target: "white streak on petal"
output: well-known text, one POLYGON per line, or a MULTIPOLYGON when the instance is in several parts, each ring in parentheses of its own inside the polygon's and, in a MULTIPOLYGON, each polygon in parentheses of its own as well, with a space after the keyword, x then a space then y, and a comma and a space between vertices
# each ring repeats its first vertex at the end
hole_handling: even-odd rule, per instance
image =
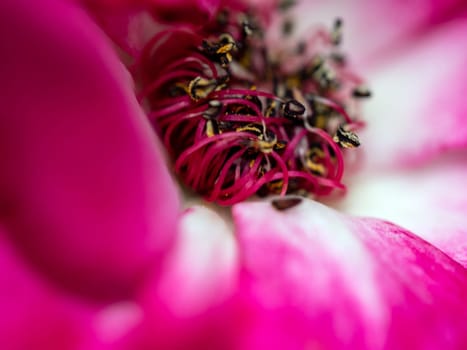
POLYGON ((226 298, 233 289, 236 281, 237 257, 237 246, 232 232, 224 219, 208 208, 197 206, 187 210, 181 219, 179 226, 179 239, 174 250, 165 266, 158 290, 159 295, 175 315, 181 317, 187 317, 201 312, 226 298))

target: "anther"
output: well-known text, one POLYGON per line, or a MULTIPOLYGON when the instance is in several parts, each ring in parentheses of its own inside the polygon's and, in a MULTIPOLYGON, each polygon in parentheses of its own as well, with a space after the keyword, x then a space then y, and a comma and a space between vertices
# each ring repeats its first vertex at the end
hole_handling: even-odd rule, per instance
POLYGON ((284 36, 288 36, 292 34, 294 28, 294 24, 292 20, 288 19, 287 19, 283 22, 282 27, 282 32, 284 36))
POLYGON ((366 98, 371 97, 371 91, 365 86, 357 86, 352 92, 352 96, 356 98, 366 98))
POLYGON ((296 0, 280 0, 278 4, 278 6, 279 10, 284 11, 286 11, 293 7, 296 3, 296 0))
POLYGON ((216 100, 210 100, 208 104, 209 107, 204 111, 203 116, 206 119, 213 119, 217 117, 219 113, 222 106, 222 104, 220 101, 216 100))
POLYGON ((334 22, 333 28, 330 34, 331 34, 331 40, 332 44, 336 46, 340 44, 342 41, 342 19, 340 18, 336 18, 334 22))
POLYGON ((345 55, 339 52, 334 52, 330 54, 330 59, 337 64, 342 66, 346 64, 347 60, 345 55))
POLYGON ((335 135, 334 134, 333 140, 342 147, 345 148, 355 148, 361 145, 358 136, 354 133, 351 131, 346 130, 344 126, 340 125, 338 128, 335 135))
POLYGON ((254 32, 254 29, 246 18, 242 22, 242 27, 243 35, 246 37, 252 36, 254 32))
POLYGON ((283 116, 287 118, 292 119, 303 118, 306 110, 304 105, 303 105, 299 102, 295 100, 290 100, 288 101, 282 105, 282 108, 283 116))
POLYGON ((198 76, 189 82, 187 92, 194 101, 198 101, 200 99, 206 98, 209 94, 215 90, 218 84, 218 81, 214 79, 206 79, 202 77, 198 76))
POLYGON ((206 123, 206 135, 209 137, 211 137, 220 133, 219 127, 217 122, 214 120, 208 120, 206 123))
POLYGON ((301 203, 303 199, 301 197, 295 196, 289 196, 281 198, 276 198, 271 201, 271 205, 276 209, 280 211, 284 211, 292 208, 295 207, 301 203))
POLYGON ((201 48, 207 55, 215 59, 220 63, 223 68, 227 67, 232 60, 232 56, 231 52, 235 49, 237 45, 235 41, 231 35, 227 33, 219 35, 219 41, 212 43, 203 39, 201 48))
POLYGON ((258 142, 257 141, 257 146, 262 153, 271 153, 275 147, 277 143, 277 138, 276 134, 269 130, 266 130, 266 132, 260 136, 258 142))

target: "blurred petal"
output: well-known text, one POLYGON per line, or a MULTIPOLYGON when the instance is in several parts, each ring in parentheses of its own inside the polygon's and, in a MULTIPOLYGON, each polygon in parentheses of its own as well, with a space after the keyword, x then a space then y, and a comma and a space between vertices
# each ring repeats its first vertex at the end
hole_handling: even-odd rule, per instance
POLYGON ((467 292, 467 271, 440 251, 407 231, 391 224, 376 220, 346 217, 316 202, 304 199, 303 204, 279 213, 267 202, 241 204, 234 207, 234 219, 239 238, 245 275, 243 297, 250 316, 245 318, 244 327, 245 341, 241 349, 301 349, 305 348, 322 349, 350 348, 355 349, 411 349, 459 349, 467 346, 467 333, 465 296, 467 292))
POLYGON ((2 349, 14 350, 31 349, 87 349, 92 342, 92 334, 88 323, 92 315, 91 308, 69 297, 62 295, 55 289, 46 283, 23 262, 6 238, 6 233, 0 226, 0 306, 2 313, 0 320, 0 342, 2 349))
POLYGON ((442 250, 467 268, 467 197, 464 189, 467 177, 467 156, 450 157, 420 168, 393 173, 374 173, 354 178, 349 185, 350 191, 342 202, 338 204, 340 209, 352 214, 376 217, 392 221, 410 230, 442 250))
POLYGON ((464 65, 467 60, 467 43, 464 39, 467 32, 467 21, 457 21, 439 28, 395 55, 387 58, 386 62, 371 67, 369 77, 373 77, 370 83, 375 93, 366 106, 365 116, 368 120, 368 126, 361 135, 368 168, 417 165, 446 150, 467 147, 467 105, 464 100, 467 93, 467 70, 464 65))
MULTIPOLYGON (((156 287, 158 296, 176 317, 185 317, 201 313, 216 301, 222 301, 232 290, 235 284, 237 261, 237 249, 232 230, 227 225, 226 221, 215 212, 202 206, 190 208, 182 217, 179 224, 179 234, 174 248, 170 253, 163 267, 162 273, 156 287), (183 285, 183 289, 178 287, 183 285)), ((151 298, 154 293, 149 293, 151 298)))
POLYGON ((297 15, 296 23, 298 32, 305 31, 310 25, 323 24, 330 26, 338 16, 344 20, 344 47, 349 53, 351 59, 359 61, 378 56, 382 53, 403 42, 409 42, 413 40, 413 36, 434 25, 454 17, 466 8, 465 1, 459 0, 428 0, 410 1, 398 0, 394 1, 386 0, 381 1, 363 0, 344 1, 338 0, 302 0, 299 6, 294 10, 297 15))
POLYGON ((147 267, 169 243, 176 220, 178 204, 176 190, 166 168, 151 129, 133 94, 130 78, 97 27, 91 22, 83 11, 64 1, 49 0, 38 2, 7 0, 0 3, 0 50, 2 54, 0 103, 2 110, 0 121, 0 162, 2 170, 0 177, 0 213, 13 238, 28 259, 66 286, 95 295, 121 295, 130 291, 147 267))
POLYGON ((225 326, 224 313, 228 310, 222 310, 218 314, 217 309, 232 295, 236 286, 238 257, 236 243, 231 229, 221 217, 213 211, 204 207, 199 206, 188 209, 181 219, 179 226, 179 235, 175 247, 168 257, 160 272, 155 270, 154 278, 146 287, 142 293, 141 300, 144 312, 144 319, 127 340, 126 349, 226 349, 226 339, 220 334, 231 333, 225 326))
POLYGON ((137 56, 138 52, 153 35, 160 24, 155 23, 155 19, 163 23, 197 25, 205 23, 214 15, 218 8, 220 0, 138 0, 134 1, 128 0, 84 0, 87 9, 95 18, 101 27, 120 49, 131 56, 137 56))

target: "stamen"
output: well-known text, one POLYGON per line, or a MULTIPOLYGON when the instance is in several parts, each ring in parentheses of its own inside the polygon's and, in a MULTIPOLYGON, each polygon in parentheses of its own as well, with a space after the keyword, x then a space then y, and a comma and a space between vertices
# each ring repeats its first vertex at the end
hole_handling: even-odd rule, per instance
POLYGON ((366 98, 371 97, 371 91, 365 86, 357 86, 352 92, 352 96, 356 98, 366 98))
POLYGON ((295 100, 290 100, 285 103, 282 108, 284 117, 295 120, 299 118, 303 118, 305 112, 305 108, 302 104, 295 100))
POLYGON ((276 209, 280 211, 284 211, 292 208, 302 203, 302 198, 298 197, 288 196, 290 197, 282 198, 276 198, 271 201, 272 206, 276 209))
MULTIPOLYGON (((208 200, 223 205, 232 205, 255 195, 288 195, 282 199, 274 199, 271 204, 279 210, 285 210, 300 203, 300 196, 323 196, 345 188, 341 181, 344 171, 344 159, 343 148, 355 148, 361 144, 355 132, 362 123, 356 113, 359 101, 371 95, 361 79, 347 68, 344 55, 336 50, 342 39, 342 21, 338 18, 330 30, 320 29, 301 41, 290 51, 283 50, 280 55, 273 54, 263 41, 262 21, 252 10, 233 8, 220 10, 214 20, 196 31, 186 28, 169 28, 155 35, 143 50, 134 73, 142 89, 137 98, 149 108, 148 117, 155 127, 174 162, 174 171, 186 185, 208 200)), ((283 22, 283 32, 286 36, 293 30, 294 20, 288 13, 283 22)), ((277 6, 285 13, 293 4, 294 0, 281 0, 277 6)))
POLYGON ((334 141, 344 148, 353 148, 358 147, 360 146, 360 142, 358 136, 354 133, 345 129, 343 126, 339 126, 335 135, 333 138, 334 141))

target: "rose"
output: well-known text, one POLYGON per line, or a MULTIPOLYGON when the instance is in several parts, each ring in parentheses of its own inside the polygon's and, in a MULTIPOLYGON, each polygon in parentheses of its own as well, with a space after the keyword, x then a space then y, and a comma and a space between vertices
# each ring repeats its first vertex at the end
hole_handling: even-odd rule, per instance
MULTIPOLYGON (((268 202, 240 204, 234 208, 235 239, 229 234, 224 222, 212 211, 198 207, 183 214, 176 238, 173 233, 178 211, 174 187, 157 151, 156 141, 132 94, 131 81, 99 30, 81 9, 69 4, 50 0, 37 4, 12 0, 1 3, 3 78, 1 131, 2 191, 2 310, 1 342, 5 348, 65 348, 178 346, 182 348, 209 347, 259 347, 292 348, 306 346, 374 348, 388 347, 461 348, 465 343, 465 310, 466 270, 434 247, 402 229, 380 221, 347 217, 310 200, 286 212, 277 212, 268 202)), ((372 190, 381 188, 393 194, 396 188, 378 184, 399 162, 396 156, 405 150, 427 150, 424 140, 451 149, 462 145, 462 122, 438 124, 444 128, 440 138, 403 139, 387 149, 383 148, 382 136, 397 140, 400 123, 389 124, 379 132, 372 131, 378 120, 368 125, 367 148, 385 150, 386 169, 373 180, 372 190)), ((461 262, 465 254, 465 241, 456 229, 447 229, 444 237, 433 234, 441 227, 455 228, 462 223, 462 196, 452 191, 435 191, 425 205, 429 208, 438 194, 448 209, 436 211, 443 226, 427 225, 412 215, 397 222, 409 226, 461 262), (447 217, 455 217, 457 222, 448 222, 447 217)), ((408 167, 398 182, 412 190, 408 181, 425 177, 434 190, 442 187, 447 173, 450 184, 462 184, 462 153, 429 166, 438 171, 420 173, 408 167)), ((451 116, 462 116, 456 94, 450 89, 443 110, 453 108, 451 116)), ((414 48, 425 60, 434 44, 433 55, 440 54, 435 41, 423 46, 423 42, 414 48)), ((438 28, 439 46, 448 32, 450 38, 461 28, 455 24, 438 28)), ((453 73, 462 74, 462 47, 452 45, 459 50, 450 65, 458 68, 453 73)), ((367 198, 346 202, 351 211, 363 212, 367 198)), ((429 163, 434 156, 433 147, 424 156, 420 164, 429 163)), ((425 92, 419 106, 431 103, 430 90, 425 92)), ((369 213, 384 214, 376 205, 385 202, 377 200, 369 213)), ((403 193, 396 197, 417 200, 419 196, 403 193)), ((350 184, 350 196, 364 193, 350 184)), ((394 93, 382 94, 392 102, 394 93)), ((390 213, 401 205, 395 202, 390 213)), ((404 119, 418 114, 416 109, 404 119)), ((381 103, 377 92, 375 106, 381 103)))

